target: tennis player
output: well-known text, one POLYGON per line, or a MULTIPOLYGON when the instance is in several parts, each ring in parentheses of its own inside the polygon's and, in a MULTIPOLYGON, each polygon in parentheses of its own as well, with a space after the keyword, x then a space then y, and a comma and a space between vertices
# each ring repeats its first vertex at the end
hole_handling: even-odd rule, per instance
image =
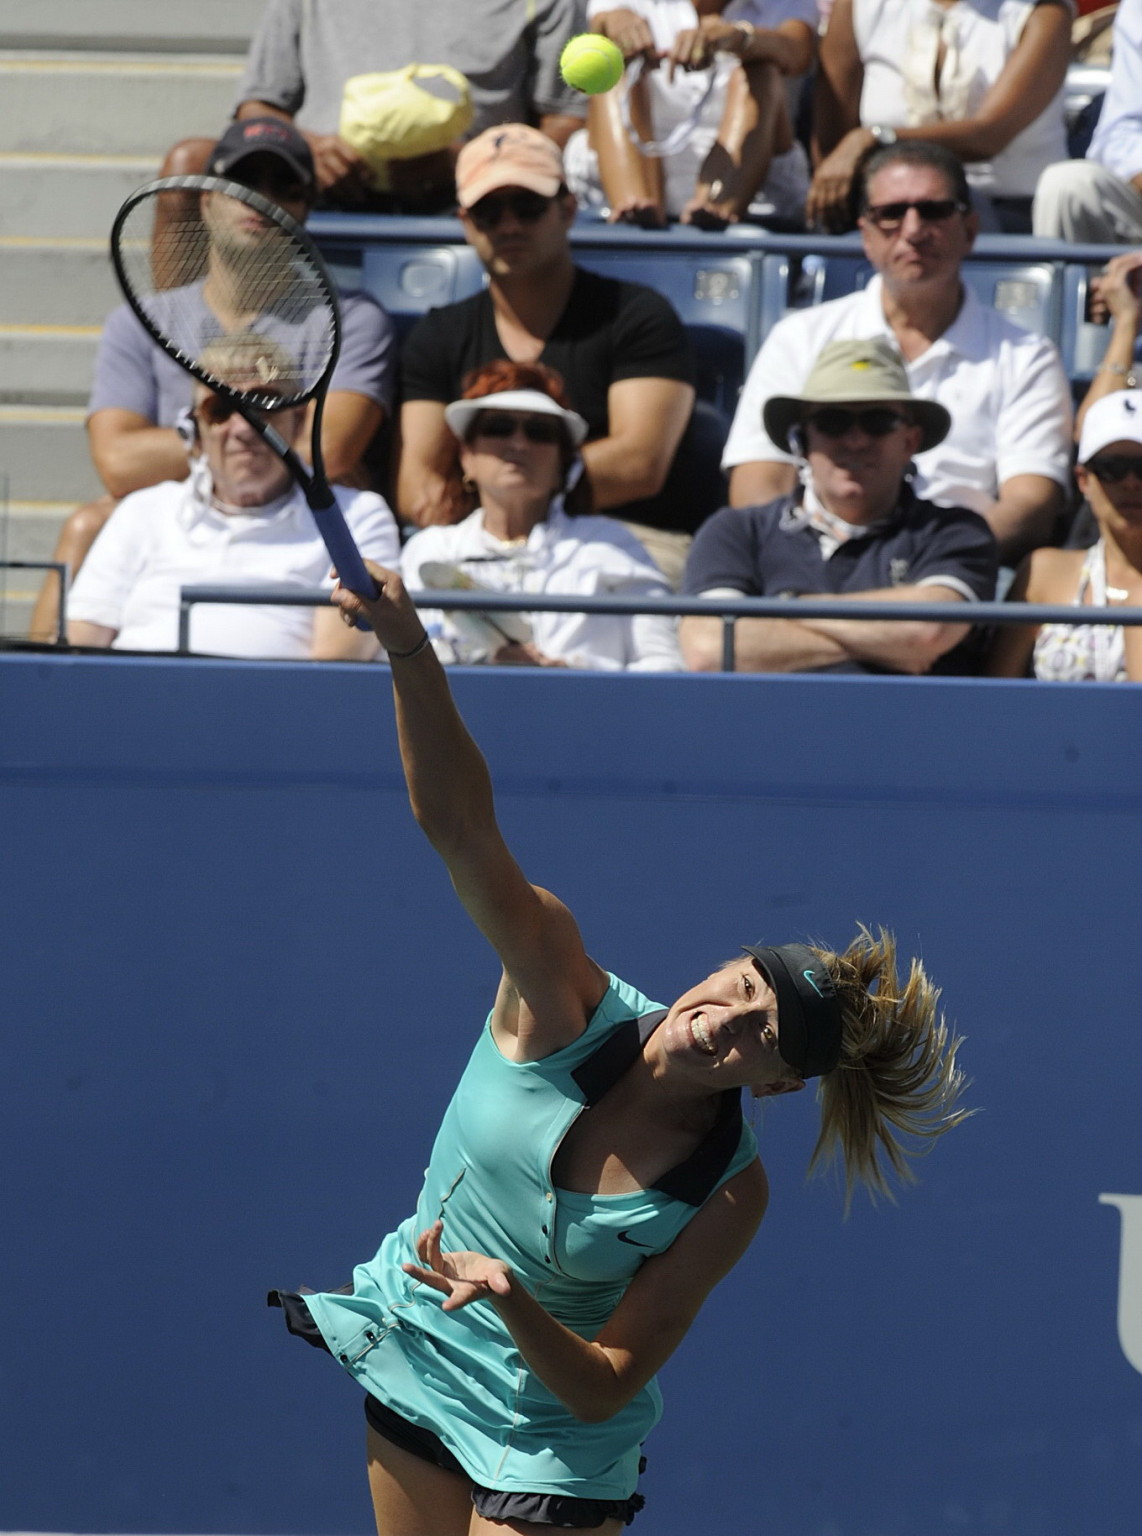
POLYGON ((883 1193, 889 1171, 908 1177, 906 1138, 934 1139, 964 1117, 955 1049, 936 1010, 937 994, 917 961, 899 986, 891 937, 862 933, 844 955, 796 944, 748 947, 664 1009, 590 959, 569 909, 523 875, 497 828, 489 773, 452 700, 446 677, 397 574, 370 563, 380 594, 368 603, 338 587, 333 596, 348 621, 364 614, 390 657, 402 759, 414 815, 448 868, 459 897, 504 964, 496 1000, 438 1134, 417 1209, 354 1274, 350 1293, 272 1294, 292 1331, 329 1350, 366 1391, 369 1469, 379 1536, 473 1536, 570 1528, 614 1534, 635 1515, 641 1444, 661 1413, 655 1373, 680 1343, 712 1288, 744 1254, 766 1210, 767 1180, 741 1106, 743 1087, 760 1099, 793 1092, 818 1077, 822 1125, 814 1159, 843 1155, 849 1194, 857 1181, 883 1193))

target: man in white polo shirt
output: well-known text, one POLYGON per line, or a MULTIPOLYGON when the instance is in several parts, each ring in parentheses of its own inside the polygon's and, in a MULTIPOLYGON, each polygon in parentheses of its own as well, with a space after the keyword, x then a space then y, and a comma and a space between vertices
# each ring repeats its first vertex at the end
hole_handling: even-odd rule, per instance
MULTIPOLYGON (((139 490, 121 499, 97 538, 70 592, 67 636, 73 645, 141 651, 170 651, 176 649, 181 587, 198 583, 233 585, 332 586, 329 558, 304 497, 286 466, 227 400, 195 384, 190 475, 139 490)), ((335 607, 197 605, 191 614, 190 649, 199 654, 282 660, 370 660, 379 652, 374 636, 345 628, 335 607)), ((203 353, 203 363, 238 388, 260 388, 289 367, 289 358, 269 339, 249 330, 214 343, 203 353)), ((335 496, 362 554, 391 568, 399 564, 399 536, 392 513, 379 495, 334 487, 335 496)), ((275 426, 288 441, 296 440, 305 406, 274 410, 275 426)))
POLYGON ((768 436, 761 419, 765 402, 774 395, 796 394, 827 341, 887 335, 903 357, 913 395, 942 403, 952 416, 951 430, 940 445, 916 456, 916 494, 939 505, 967 507, 987 518, 1006 565, 1052 538, 1069 482, 1072 409, 1068 385, 1057 350, 978 301, 962 281, 960 268, 978 230, 960 161, 939 146, 911 140, 875 151, 864 177, 861 229, 866 253, 878 274, 862 292, 785 316, 770 333, 750 369, 723 456, 733 506, 762 505, 792 492, 797 474, 794 458, 768 436))

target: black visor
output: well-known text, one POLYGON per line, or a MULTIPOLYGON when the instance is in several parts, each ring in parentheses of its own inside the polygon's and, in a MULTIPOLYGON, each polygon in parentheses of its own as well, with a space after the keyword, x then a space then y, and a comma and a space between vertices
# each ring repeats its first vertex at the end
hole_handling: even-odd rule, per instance
POLYGON ((778 1010, 778 1050, 783 1060, 804 1078, 825 1075, 838 1065, 841 1046, 841 1010, 832 977, 815 952, 806 945, 793 943, 776 947, 744 946, 745 951, 757 961, 776 995, 778 1010))

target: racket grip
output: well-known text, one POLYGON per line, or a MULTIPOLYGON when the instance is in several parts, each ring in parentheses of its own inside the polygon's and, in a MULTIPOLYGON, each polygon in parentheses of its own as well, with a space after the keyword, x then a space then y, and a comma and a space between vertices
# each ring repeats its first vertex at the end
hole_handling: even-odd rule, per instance
MULTIPOLYGON (((355 594, 370 600, 377 596, 378 591, 375 581, 368 572, 339 507, 334 503, 330 506, 312 510, 315 522, 342 585, 355 594)), ((361 621, 361 627, 368 627, 361 621)))

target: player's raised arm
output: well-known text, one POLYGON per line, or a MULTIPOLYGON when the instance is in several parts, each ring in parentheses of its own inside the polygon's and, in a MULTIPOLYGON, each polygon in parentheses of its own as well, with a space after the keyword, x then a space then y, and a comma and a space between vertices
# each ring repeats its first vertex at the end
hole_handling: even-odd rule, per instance
POLYGON ((576 922, 562 902, 526 879, 505 843, 496 820, 491 779, 483 757, 457 710, 444 671, 398 574, 368 562, 380 590, 376 600, 368 603, 338 586, 333 599, 350 620, 361 614, 368 619, 390 659, 402 762, 414 817, 445 863, 463 905, 500 956, 506 977, 496 1009, 497 1030, 517 1038, 521 1059, 537 1059, 578 1037, 607 986, 605 973, 586 955, 576 922))

